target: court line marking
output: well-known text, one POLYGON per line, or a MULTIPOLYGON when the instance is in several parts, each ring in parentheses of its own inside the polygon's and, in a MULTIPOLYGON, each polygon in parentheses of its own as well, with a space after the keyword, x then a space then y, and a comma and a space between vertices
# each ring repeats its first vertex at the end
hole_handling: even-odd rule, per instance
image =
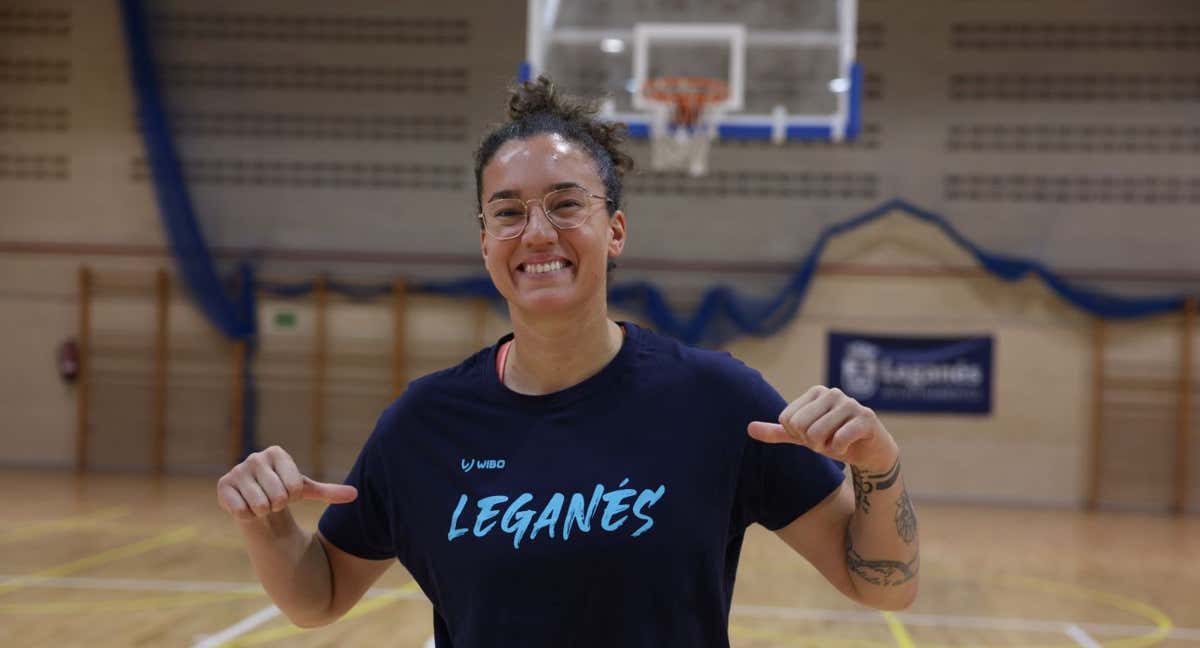
POLYGON ((1068 636, 1074 640, 1077 644, 1083 648, 1102 648, 1101 644, 1097 642, 1085 631, 1076 624, 1066 626, 1065 631, 1068 636))
POLYGON ((53 577, 63 576, 152 551, 167 546, 190 540, 196 535, 196 529, 190 525, 166 532, 154 537, 127 545, 103 551, 60 565, 37 571, 31 574, 9 579, 0 584, 0 597, 53 577))
MULTIPOLYGON (((93 528, 116 534, 136 535, 155 532, 161 529, 161 525, 143 524, 139 525, 126 523, 117 523, 109 521, 89 525, 93 528)), ((215 537, 203 537, 197 538, 196 542, 202 544, 224 549, 245 551, 245 542, 240 536, 226 534, 215 537)))
MULTIPOLYGON (((150 590, 192 592, 258 593, 266 597, 266 592, 258 582, 204 581, 161 579, 107 578, 79 577, 58 577, 45 579, 30 587, 85 589, 150 590)), ((367 591, 367 595, 375 596, 400 593, 405 597, 417 598, 419 594, 415 591, 410 591, 407 587, 397 588, 372 587, 367 591)), ((11 578, 18 578, 22 576, 0 575, 0 581, 11 578)))
POLYGON ((915 645, 906 628, 897 615, 889 611, 882 611, 881 613, 885 620, 894 640, 899 648, 915 648, 915 645))
POLYGON ((111 507, 82 515, 35 522, 0 533, 0 543, 8 543, 17 542, 57 532, 103 526, 116 518, 127 516, 130 512, 127 507, 111 507))
POLYGON ((161 593, 151 597, 124 599, 81 600, 35 603, 12 603, 0 604, 0 613, 21 614, 84 614, 126 612, 164 609, 181 606, 192 606, 231 601, 242 598, 262 596, 258 593, 216 592, 184 592, 165 597, 161 593))
MULTIPOLYGON (((192 581, 156 579, 108 578, 78 577, 44 578, 34 586, 46 588, 152 591, 197 592, 252 593, 266 595, 261 585, 257 583, 210 581, 192 581)), ((0 575, 0 581, 20 576, 8 576, 0 575)))
POLYGON ((1174 626, 1173 621, 1163 612, 1154 606, 1132 598, 1099 590, 1071 584, 1045 580, 1026 576, 1015 576, 1004 579, 1012 583, 1017 583, 1029 588, 1061 596, 1065 596, 1106 604, 1134 615, 1149 619, 1155 626, 1154 630, 1142 636, 1123 638, 1104 644, 1109 648, 1141 648, 1156 645, 1169 636, 1174 626))
POLYGON ((248 632, 281 614, 280 610, 276 605, 271 605, 213 635, 208 636, 193 645, 193 648, 216 648, 229 641, 248 632))
MULTIPOLYGON (((1093 635, 1106 636, 1127 636, 1156 629, 1148 625, 1088 623, 1004 617, 988 617, 961 615, 941 615, 903 612, 903 622, 909 626, 958 627, 964 628, 1059 633, 1067 626, 1076 625, 1093 635)), ((149 590, 193 592, 257 593, 266 596, 260 584, 250 582, 79 577, 39 577, 36 582, 27 583, 26 587, 53 588, 128 590, 149 590)), ((749 604, 734 604, 732 610, 733 615, 782 618, 796 620, 827 620, 880 622, 879 612, 844 611, 749 604)), ((415 589, 374 587, 368 591, 367 596, 380 596, 390 594, 405 598, 422 598, 415 589)), ((1200 641, 1200 628, 1173 627, 1167 637, 1178 640, 1200 641)), ((0 575, 0 583, 28 576, 0 575)))
MULTIPOLYGON (((404 598, 415 598, 407 595, 417 592, 417 585, 414 581, 409 584, 391 591, 359 602, 338 621, 341 622, 372 613, 404 598)), ((256 646, 299 634, 308 631, 289 623, 285 626, 261 630, 239 637, 235 637, 220 645, 229 648, 237 646, 256 646)))
MULTIPOLYGON (((1062 633, 1064 627, 1073 622, 1005 617, 988 617, 957 615, 940 615, 902 612, 904 623, 909 626, 952 627, 979 629, 1027 631, 1031 632, 1062 633)), ((743 604, 734 604, 732 608, 732 614, 756 617, 771 617, 795 620, 823 620, 879 622, 878 612, 837 611, 807 608, 743 604)), ((1123 636, 1155 630, 1155 626, 1147 625, 1085 623, 1075 623, 1093 634, 1123 636)), ((1200 641, 1200 628, 1173 627, 1169 636, 1174 639, 1200 641)))
POLYGON ((773 640, 783 642, 790 646, 803 646, 809 648, 827 648, 834 646, 849 648, 892 648, 891 644, 863 639, 823 636, 825 635, 804 635, 781 632, 763 628, 752 628, 735 624, 730 624, 729 631, 731 635, 747 636, 752 638, 773 640))

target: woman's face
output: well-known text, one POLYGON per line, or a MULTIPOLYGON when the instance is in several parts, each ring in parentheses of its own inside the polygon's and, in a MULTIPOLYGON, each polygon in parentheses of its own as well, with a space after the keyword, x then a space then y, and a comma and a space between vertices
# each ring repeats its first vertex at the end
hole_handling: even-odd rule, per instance
POLYGON ((542 134, 521 140, 511 140, 501 146, 483 170, 481 180, 481 201, 486 209, 488 203, 496 199, 514 197, 528 202, 528 222, 521 236, 506 240, 497 240, 481 231, 481 248, 486 267, 496 287, 512 308, 530 313, 567 311, 580 306, 606 300, 607 259, 621 255, 625 239, 625 218, 620 210, 609 218, 606 201, 591 198, 590 215, 583 225, 569 230, 558 230, 548 221, 540 201, 549 192, 569 186, 579 186, 591 194, 605 196, 604 186, 588 151, 558 134, 542 134))

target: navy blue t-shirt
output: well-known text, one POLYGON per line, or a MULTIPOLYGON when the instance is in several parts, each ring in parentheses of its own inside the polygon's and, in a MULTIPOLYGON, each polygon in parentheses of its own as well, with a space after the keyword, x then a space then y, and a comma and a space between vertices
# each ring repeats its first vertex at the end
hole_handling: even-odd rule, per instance
POLYGON ((518 395, 499 382, 495 353, 508 336, 455 367, 417 379, 382 415, 345 482, 360 490, 355 502, 328 507, 318 525, 322 535, 343 551, 368 559, 399 558, 433 604, 436 645, 440 648, 519 647, 728 647, 728 613, 745 529, 755 522, 773 530, 783 527, 829 495, 842 482, 842 465, 793 444, 767 445, 750 438, 745 430, 751 420, 775 421, 787 402, 756 372, 726 353, 695 349, 626 322, 626 338, 617 356, 599 373, 570 388, 545 396, 518 395))

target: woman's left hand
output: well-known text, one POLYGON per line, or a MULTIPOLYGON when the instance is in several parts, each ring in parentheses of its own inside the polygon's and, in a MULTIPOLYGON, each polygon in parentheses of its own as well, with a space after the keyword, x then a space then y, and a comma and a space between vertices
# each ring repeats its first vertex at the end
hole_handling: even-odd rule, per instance
POLYGON ((875 472, 888 471, 899 458, 898 444, 882 424, 873 410, 864 406, 838 389, 819 385, 811 388, 802 396, 788 404, 780 415, 777 423, 756 421, 749 424, 748 432, 751 437, 766 443, 791 443, 805 446, 818 453, 853 466, 875 472))

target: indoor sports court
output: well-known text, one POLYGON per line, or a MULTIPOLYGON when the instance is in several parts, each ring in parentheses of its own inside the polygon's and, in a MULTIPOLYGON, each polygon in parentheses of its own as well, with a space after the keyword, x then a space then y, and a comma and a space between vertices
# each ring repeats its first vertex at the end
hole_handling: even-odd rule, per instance
MULTIPOLYGON (((904 487, 919 524, 919 596, 896 612, 852 602, 762 523, 745 529, 727 627, 734 648, 1200 647, 1200 425, 1197 421, 1200 260, 1200 5, 1184 0, 745 0, 538 0, 498 2, 81 0, 0 0, 0 350, 9 368, 0 386, 0 646, 435 646, 436 590, 396 563, 336 623, 307 630, 292 624, 259 582, 239 526, 218 499, 218 479, 264 448, 283 447, 306 478, 338 484, 348 477, 387 407, 421 377, 456 365, 514 331, 513 298, 489 276, 477 244, 497 237, 474 152, 505 114, 508 86, 545 75, 561 90, 595 102, 599 120, 626 123, 634 169, 622 181, 628 240, 605 284, 609 316, 633 326, 740 359, 790 402, 817 384, 837 388, 873 411, 900 448, 904 487)), ((500 479, 504 458, 467 452, 443 472, 500 479)), ((303 500, 289 506, 300 529, 315 530, 327 505, 303 500)), ((546 234, 572 236, 550 195, 541 198, 546 234)), ((516 240, 525 242, 539 210, 528 200, 516 240)), ((419 484, 404 495, 417 502, 442 496, 419 484)), ((513 561, 553 541, 529 536, 513 561)), ((660 551, 663 560, 695 550, 686 541, 660 551)), ((499 630, 490 646, 526 645, 499 630)), ((608 618, 612 626, 638 626, 654 619, 608 618)), ((903 506, 882 511, 901 530, 903 506)), ((574 635, 560 645, 593 645, 574 635)))

